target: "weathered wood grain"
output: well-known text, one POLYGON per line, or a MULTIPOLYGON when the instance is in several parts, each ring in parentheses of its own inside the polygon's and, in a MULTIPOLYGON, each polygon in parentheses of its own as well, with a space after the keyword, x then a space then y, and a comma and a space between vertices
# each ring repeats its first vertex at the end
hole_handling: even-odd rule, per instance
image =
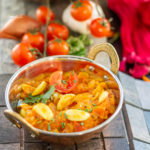
POLYGON ((70 145, 68 146, 56 144, 50 144, 50 150, 75 150, 75 145, 70 145))
POLYGON ((150 144, 149 144, 135 140, 133 140, 134 145, 134 149, 137 150, 150 150, 150 144))
POLYGON ((48 144, 44 143, 25 143, 24 146, 24 150, 49 150, 49 148, 48 144))
POLYGON ((103 136, 106 137, 126 137, 127 135, 126 134, 126 130, 124 124, 124 120, 122 114, 122 112, 120 112, 116 118, 105 128, 104 128, 103 132, 103 136))
POLYGON ((121 81, 123 88, 124 92, 125 102, 133 105, 139 107, 141 107, 141 103, 140 102, 138 93, 136 88, 135 79, 132 77, 124 73, 120 72, 119 73, 119 78, 121 81))
POLYGON ((10 0, 12 1, 8 0, 1 0, 1 25, 3 26, 8 20, 17 15, 21 15, 25 14, 25 6, 24 1, 20 0, 22 1, 18 0, 10 0))
POLYGON ((5 99, 4 94, 5 96, 5 91, 6 85, 11 76, 11 74, 7 74, 3 75, 0 75, 0 106, 4 106, 5 104, 5 99))
POLYGON ((146 122, 149 132, 150 135, 150 111, 144 111, 144 115, 146 122))
MULTIPOLYGON (((13 62, 11 58, 11 50, 18 41, 6 39, 0 39, 0 69, 0 74, 3 74, 14 73, 18 68, 13 62)), ((0 28, 2 28, 7 21, 11 19, 15 16, 18 15, 25 14, 25 5, 23 0, 2 0, 0 1, 1 5, 0 12, 1 10, 0 24, 0 28)))
POLYGON ((11 74, 15 72, 19 67, 13 63, 12 59, 11 58, 11 51, 14 46, 18 43, 18 41, 6 39, 0 39, 0 74, 11 74))
POLYGON ((30 0, 31 1, 24 1, 25 3, 25 14, 34 18, 36 18, 36 10, 40 5, 44 5, 45 3, 40 1, 36 3, 30 0))
POLYGON ((104 144, 102 139, 100 138, 98 139, 92 139, 88 141, 77 145, 77 149, 80 150, 104 150, 104 144))
POLYGON ((136 86, 139 96, 141 104, 143 109, 148 110, 150 111, 150 84, 144 81, 140 80, 135 80, 136 86))
POLYGON ((127 104, 125 104, 125 105, 129 119, 131 128, 131 133, 132 131, 133 138, 143 141, 150 143, 150 137, 148 129, 146 123, 144 116, 143 110, 137 108, 127 104))
POLYGON ((20 130, 16 127, 15 127, 10 123, 11 122, 7 120, 3 113, 6 108, 7 107, 0 107, 0 143, 16 143, 20 142, 20 130))
POLYGON ((31 134, 27 129, 23 129, 24 134, 22 135, 24 135, 23 139, 24 137, 24 142, 25 142, 29 143, 28 142, 36 143, 40 142, 38 143, 43 142, 41 140, 36 137, 32 138, 34 137, 31 137, 31 134))
POLYGON ((104 139, 105 143, 105 149, 108 150, 129 150, 129 145, 126 139, 124 138, 106 138, 104 139))
POLYGON ((0 144, 0 150, 20 150, 20 144, 18 143, 11 143, 7 144, 0 144))

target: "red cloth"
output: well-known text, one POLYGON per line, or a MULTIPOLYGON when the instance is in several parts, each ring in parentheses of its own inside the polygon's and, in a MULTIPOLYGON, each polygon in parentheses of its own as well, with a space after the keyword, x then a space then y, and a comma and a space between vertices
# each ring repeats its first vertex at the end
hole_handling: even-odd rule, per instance
POLYGON ((120 31, 123 48, 123 58, 120 65, 120 70, 124 72, 127 72, 133 76, 137 78, 141 78, 144 75, 148 74, 150 71, 150 0, 108 0, 108 4, 109 8, 116 12, 119 17, 121 21, 121 27, 120 31), (131 67, 127 68, 127 63, 129 67, 130 66, 131 67))

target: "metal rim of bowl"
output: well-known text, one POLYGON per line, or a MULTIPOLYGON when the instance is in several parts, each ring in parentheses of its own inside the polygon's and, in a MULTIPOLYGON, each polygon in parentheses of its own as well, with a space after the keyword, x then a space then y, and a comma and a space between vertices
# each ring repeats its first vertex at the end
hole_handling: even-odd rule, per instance
POLYGON ((39 59, 32 62, 22 67, 17 71, 15 72, 8 82, 6 87, 5 94, 5 99, 6 105, 8 109, 13 111, 13 110, 10 105, 9 98, 9 92, 11 85, 12 84, 14 80, 19 74, 20 73, 25 70, 29 67, 41 62, 55 59, 59 59, 82 60, 90 62, 97 65, 98 66, 102 68, 107 72, 114 78, 117 83, 119 87, 120 93, 120 99, 119 104, 117 108, 113 114, 106 120, 100 124, 92 128, 82 131, 78 132, 64 133, 56 133, 50 132, 33 127, 34 128, 39 131, 40 134, 41 132, 48 135, 57 136, 68 136, 66 137, 73 136, 79 136, 90 133, 96 131, 110 123, 117 115, 121 109, 123 104, 123 89, 119 80, 116 75, 107 68, 104 66, 98 63, 93 60, 83 57, 78 56, 64 55, 58 55, 56 56, 51 56, 39 59))

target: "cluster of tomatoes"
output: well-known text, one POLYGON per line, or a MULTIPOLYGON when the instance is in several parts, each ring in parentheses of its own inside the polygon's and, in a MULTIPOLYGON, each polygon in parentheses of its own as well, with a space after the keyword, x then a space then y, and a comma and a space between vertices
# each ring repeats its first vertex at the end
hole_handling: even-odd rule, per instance
MULTIPOLYGON (((71 14, 73 18, 79 21, 84 21, 88 19, 92 16, 92 13, 93 9, 91 3, 90 4, 89 0, 78 0, 74 2, 71 8, 71 14)), ((89 24, 89 29, 92 35, 94 35, 96 37, 100 37, 107 36, 107 37, 111 36, 112 32, 111 34, 111 26, 109 21, 105 18, 104 18, 101 17, 97 18, 91 21, 90 26, 89 24)))
MULTIPOLYGON (((64 25, 54 22, 53 21, 55 17, 54 12, 50 10, 45 6, 40 6, 36 11, 36 18, 41 24, 45 25, 47 21, 48 16, 49 14, 50 22, 47 29, 47 40, 48 38, 47 50, 46 54, 51 56, 52 55, 67 55, 69 52, 69 44, 65 41, 68 37, 69 36, 69 32, 68 28, 64 25)), ((21 43, 17 44, 12 50, 12 54, 11 55, 14 62, 16 64, 20 66, 22 66, 40 57, 43 57, 44 45, 45 43, 44 36, 40 31, 34 30, 24 34, 21 40, 21 43)))
MULTIPOLYGON (((64 25, 57 23, 53 21, 55 17, 54 12, 51 10, 47 10, 49 9, 45 6, 40 6, 36 11, 36 18, 41 24, 45 25, 48 17, 50 22, 47 29, 47 36, 48 42, 45 53, 48 55, 67 55, 69 52, 69 44, 65 41, 68 37, 69 36, 69 32, 68 28, 64 25)), ((44 36, 40 31, 30 31, 23 35, 21 42, 14 47, 12 51, 12 58, 15 64, 22 66, 38 58, 43 56, 44 46, 45 43, 44 36)), ((73 18, 78 21, 84 21, 90 18, 92 14, 92 9, 93 9, 89 0, 76 0, 72 5, 71 10, 70 12, 73 18)), ((107 19, 98 17, 100 18, 98 18, 94 19, 89 26, 89 28, 91 32, 91 34, 97 37, 109 36, 111 30, 109 21, 107 19)))

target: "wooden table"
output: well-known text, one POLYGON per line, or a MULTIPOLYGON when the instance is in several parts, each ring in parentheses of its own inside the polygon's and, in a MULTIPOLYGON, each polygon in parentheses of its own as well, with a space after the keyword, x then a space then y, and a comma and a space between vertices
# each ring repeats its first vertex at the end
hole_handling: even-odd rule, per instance
MULTIPOLYGON (((135 104, 135 108, 137 108, 136 104, 132 103, 133 96, 130 92, 125 93, 125 100, 126 104, 123 107, 123 112, 121 111, 117 117, 112 121, 110 125, 105 128, 101 133, 95 135, 95 138, 81 144, 76 144, 68 146, 64 146, 57 144, 48 143, 44 143, 36 138, 32 138, 30 133, 23 129, 20 130, 15 127, 4 117, 3 112, 6 108, 4 95, 5 87, 9 79, 14 71, 18 69, 13 63, 10 58, 11 48, 18 42, 11 40, 0 40, 0 99, 0 150, 123 150, 136 149, 137 144, 139 141, 134 133, 135 133, 131 127, 135 125, 134 124, 131 126, 131 121, 128 112, 128 106, 131 102, 133 107, 135 104)), ((2 27, 6 21, 11 17, 9 16, 14 16, 18 14, 26 14, 34 17, 35 10, 38 6, 42 4, 27 0, 0 0, 0 27, 2 27)), ((120 23, 116 15, 107 8, 107 4, 105 0, 100 0, 100 4, 101 4, 107 17, 114 17, 113 25, 118 31, 120 23)), ((56 17, 59 18, 61 15, 61 10, 64 9, 69 1, 56 0, 52 2, 52 7, 56 13, 56 17), (60 5, 56 5, 57 2, 60 5)), ((132 88, 128 89, 124 80, 129 80, 133 82, 135 80, 123 74, 118 74, 121 78, 125 91, 134 91, 136 96, 135 86, 134 88, 134 83, 132 84, 132 88)), ((119 39, 114 45, 118 52, 121 58, 121 45, 119 39)), ((144 137, 140 137, 144 142, 148 142, 144 137)), ((148 150, 150 148, 147 145, 143 150, 148 150)), ((137 150, 142 150, 141 147, 137 150)), ((143 109, 139 106, 141 110, 143 109)), ((140 122, 135 122, 140 124, 140 122)), ((141 128, 139 128, 140 133, 141 128)), ((141 142, 140 145, 141 146, 141 142)))

